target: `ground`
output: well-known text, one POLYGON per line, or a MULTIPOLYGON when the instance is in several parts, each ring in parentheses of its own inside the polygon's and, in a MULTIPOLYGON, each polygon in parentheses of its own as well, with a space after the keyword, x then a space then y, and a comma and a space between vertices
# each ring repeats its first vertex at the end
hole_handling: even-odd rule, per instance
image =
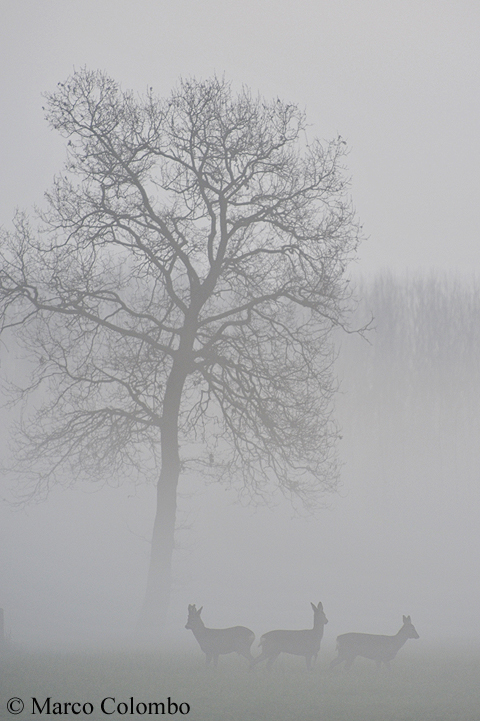
POLYGON ((131 651, 108 651, 85 654, 12 651, 2 660, 0 678, 0 719, 13 721, 7 710, 7 702, 14 697, 22 699, 26 709, 17 719, 25 720, 54 715, 53 704, 58 703, 56 716, 115 720, 140 716, 153 721, 155 708, 147 706, 153 702, 165 703, 165 716, 187 717, 191 721, 358 721, 480 721, 480 645, 456 646, 439 645, 428 649, 424 647, 405 648, 394 661, 392 673, 383 669, 377 672, 373 663, 359 658, 349 673, 337 667, 330 672, 327 665, 334 655, 333 648, 322 649, 319 660, 312 673, 306 673, 304 660, 282 655, 270 673, 259 667, 250 672, 244 659, 233 655, 220 657, 219 669, 205 668, 204 655, 196 648, 159 653, 131 651), (93 705, 93 712, 73 714, 71 707, 65 708, 68 702, 93 705), (50 697, 50 715, 45 704, 50 697), (183 709, 174 714, 175 705, 183 709))

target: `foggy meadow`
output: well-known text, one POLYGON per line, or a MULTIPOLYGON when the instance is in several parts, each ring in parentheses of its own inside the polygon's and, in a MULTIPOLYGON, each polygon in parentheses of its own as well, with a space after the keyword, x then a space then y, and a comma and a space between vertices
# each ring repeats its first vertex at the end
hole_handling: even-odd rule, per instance
POLYGON ((473 3, 359 2, 167 2, 115 0, 35 3, 3 3, 0 32, 0 324, 18 323, 0 336, 0 610, 0 718, 5 721, 24 699, 23 719, 39 717, 30 703, 92 703, 91 717, 154 716, 142 703, 187 704, 195 721, 348 721, 478 721, 480 654, 480 493, 479 486, 480 328, 478 216, 479 6, 473 3), (37 234, 25 215, 14 208, 37 208, 47 233, 37 234), (24 411, 33 422, 26 446, 15 429, 24 411), (35 389, 11 406, 8 382, 35 389), (319 490, 317 509, 301 503, 319 490), (17 477, 8 469, 24 457, 17 477))
MULTIPOLYGON (((386 273, 356 285, 360 304, 350 323, 355 328, 374 316, 373 328, 362 337, 338 332, 336 417, 343 437, 339 442, 342 471, 339 492, 324 496, 325 508, 310 516, 277 495, 270 506, 254 505, 233 489, 187 476, 181 482, 176 540, 174 584, 168 627, 179 642, 192 641, 183 629, 188 603, 203 605, 206 625, 248 624, 258 636, 273 622, 279 627, 309 626, 311 601, 322 600, 330 623, 325 632, 325 644, 347 629, 395 633, 403 613, 411 615, 424 642, 442 640, 478 640, 476 614, 479 592, 477 576, 479 489, 478 481, 480 300, 476 281, 442 276, 399 278, 386 273)), ((153 487, 128 484, 128 477, 120 487, 97 489, 94 484, 65 490, 53 487, 48 501, 17 510, 2 504, 2 592, 7 624, 17 643, 40 645, 131 638, 144 584, 153 487)), ((3 347, 4 362, 14 364, 3 347)))
MULTIPOLYGON (((395 276, 387 272, 355 284, 358 306, 349 323, 360 328, 373 317, 372 328, 363 335, 337 333, 339 391, 336 398, 336 414, 341 432, 342 483, 337 493, 325 496, 325 508, 310 516, 278 496, 270 506, 252 505, 234 490, 186 476, 181 483, 174 569, 174 587, 168 617, 167 641, 160 653, 142 658, 128 651, 97 655, 101 648, 131 647, 144 584, 153 489, 147 486, 93 489, 53 490, 49 501, 15 512, 2 505, 2 600, 15 654, 42 649, 98 651, 92 669, 87 670, 79 656, 67 656, 88 687, 101 694, 94 668, 109 668, 107 688, 151 698, 159 692, 189 701, 197 719, 240 718, 255 712, 257 718, 299 718, 364 718, 473 719, 478 706, 479 632, 478 620, 480 548, 478 534, 480 495, 478 480, 480 375, 479 370, 480 298, 476 279, 443 275, 395 276), (236 655, 220 657, 218 669, 205 675, 205 657, 186 624, 188 604, 203 606, 204 625, 216 628, 245 625, 256 634, 251 653, 259 655, 258 639, 268 630, 312 627, 311 603, 321 600, 328 619, 317 663, 309 677, 302 658, 282 654, 269 674, 260 666, 248 675, 246 660, 236 655), (327 669, 335 654, 335 636, 352 631, 393 635, 400 629, 402 614, 410 614, 421 639, 407 642, 392 663, 392 673, 376 672, 374 662, 358 658, 351 672, 327 669)), ((65 674, 51 651, 38 679, 65 674)))

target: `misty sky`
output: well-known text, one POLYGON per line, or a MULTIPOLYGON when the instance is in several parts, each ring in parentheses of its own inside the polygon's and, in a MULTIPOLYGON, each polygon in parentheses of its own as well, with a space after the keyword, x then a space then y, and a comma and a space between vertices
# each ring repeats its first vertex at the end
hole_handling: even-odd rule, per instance
POLYGON ((152 0, 68 0, 1 2, 0 45, 1 157, 0 216, 2 224, 9 221, 16 206, 27 207, 40 200, 63 161, 63 141, 49 130, 43 119, 41 92, 50 91, 77 67, 101 68, 124 86, 142 92, 149 86, 166 96, 179 77, 223 75, 237 86, 243 83, 264 96, 294 101, 306 109, 312 133, 324 139, 340 134, 352 149, 348 161, 354 201, 369 241, 361 249, 359 269, 365 272, 377 267, 452 267, 468 271, 479 268, 479 175, 480 54, 479 50, 480 6, 472 0, 391 0, 336 1, 250 0, 235 3, 152 0))
MULTIPOLYGON (((352 198, 366 235, 354 271, 366 275, 385 267, 395 271, 436 269, 480 273, 479 218, 480 112, 480 4, 471 0, 305 0, 245 0, 238 2, 171 0, 0 0, 0 224, 8 227, 16 207, 30 208, 42 200, 64 158, 64 142, 43 120, 42 95, 82 66, 106 71, 126 89, 142 92, 151 85, 161 96, 167 95, 180 77, 223 75, 237 87, 244 84, 267 98, 279 97, 305 107, 311 135, 328 139, 340 134, 349 145, 348 172, 352 178, 352 198)), ((433 581, 421 584, 422 599, 408 583, 402 589, 381 587, 373 604, 371 575, 361 573, 361 561, 383 544, 385 558, 377 560, 382 569, 397 541, 389 530, 386 543, 372 537, 377 526, 369 528, 359 544, 354 538, 376 489, 347 488, 325 516, 319 541, 313 520, 303 527, 301 542, 289 537, 286 527, 298 538, 300 524, 283 505, 274 521, 274 511, 253 511, 237 506, 224 513, 225 499, 201 488, 197 501, 189 506, 186 496, 184 524, 197 530, 180 532, 179 608, 174 617, 186 621, 186 603, 205 604, 205 621, 216 626, 213 607, 228 560, 222 539, 230 532, 238 533, 244 553, 256 555, 255 533, 261 528, 275 558, 274 579, 268 582, 260 559, 251 574, 263 604, 274 596, 278 621, 294 624, 293 609, 299 608, 299 626, 311 622, 310 602, 322 600, 336 632, 347 631, 332 606, 344 612, 345 623, 358 622, 345 575, 339 582, 344 601, 332 586, 338 564, 347 563, 365 613, 383 606, 380 632, 395 633, 401 625, 401 614, 410 614, 420 634, 443 616, 440 610, 431 616, 425 608, 439 599, 443 568, 437 564, 433 581), (340 549, 340 533, 326 563, 324 544, 345 524, 351 534, 340 549), (313 577, 314 557, 322 559, 323 578, 313 577), (218 518, 218 537, 205 535, 218 518), (289 584, 288 600, 282 610, 282 589, 289 584), (289 580, 288 566, 295 568, 293 585, 289 580)), ((149 512, 153 489, 124 489, 85 494, 82 490, 55 491, 51 502, 19 513, 1 505, 0 600, 20 638, 67 634, 73 606, 81 637, 83 625, 102 626, 95 616, 96 604, 110 612, 111 626, 134 618, 143 590, 151 520, 149 512), (56 620, 47 613, 54 607, 56 620)), ((250 590, 225 594, 216 611, 222 622, 254 623, 263 619, 250 590), (232 603, 238 616, 244 608, 247 618, 231 618, 232 603)), ((464 623, 457 626, 466 637, 473 608, 461 605, 466 590, 456 580, 446 594, 464 623)), ((428 573, 421 561, 411 578, 424 580, 428 573)), ((462 552, 473 543, 473 531, 457 548, 462 552)), ((416 535, 417 541, 428 542, 428 535, 416 535)), ((454 557, 447 569, 459 568, 454 557)), ((407 553, 416 551, 412 540, 407 553)))

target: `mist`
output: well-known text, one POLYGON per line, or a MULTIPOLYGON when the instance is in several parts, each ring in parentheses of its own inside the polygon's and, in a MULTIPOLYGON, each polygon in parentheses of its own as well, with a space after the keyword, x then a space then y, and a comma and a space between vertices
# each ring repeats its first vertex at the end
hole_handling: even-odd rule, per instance
MULTIPOLYGON (((338 429, 339 484, 313 513, 271 486, 267 504, 205 474, 219 472, 223 458, 195 457, 201 441, 181 449, 203 472, 184 467, 178 488, 172 592, 163 636, 139 637, 139 620, 145 599, 157 500, 154 474, 125 466, 109 477, 60 478, 44 497, 22 502, 33 489, 26 476, 17 484, 10 473, 22 404, 10 407, 6 381, 24 385, 35 362, 6 332, 0 340, 0 608, 4 611, 6 639, 0 638, 0 716, 20 700, 27 712, 32 698, 89 703, 98 715, 101 699, 187 702, 195 721, 332 721, 350 719, 357 721, 469 721, 479 714, 480 627, 477 620, 480 597, 480 281, 478 177, 480 104, 478 95, 480 5, 463 0, 453 3, 406 0, 296 3, 286 0, 235 3, 143 0, 73 0, 3 4, 0 28, 0 231, 8 233, 17 207, 32 217, 49 206, 44 196, 73 146, 45 121, 46 95, 56 93, 73 71, 105 73, 136 100, 149 92, 164 99, 185 80, 224 79, 236 94, 244 88, 267 103, 293 103, 305 114, 309 137, 340 144, 348 205, 359 223, 360 244, 341 268, 352 296, 344 328, 334 329, 334 419, 338 429), (314 668, 308 673, 303 657, 283 652, 270 671, 233 653, 221 656, 217 668, 206 667, 206 655, 186 623, 188 606, 195 603, 207 628, 219 629, 242 625, 255 632, 251 653, 258 659, 262 634, 275 629, 312 629, 312 604, 322 603, 327 622, 314 668), (389 671, 359 657, 351 671, 331 666, 339 633, 395 634, 409 615, 420 637, 401 648, 389 671)), ((111 469, 86 441, 83 460, 108 474, 111 469)), ((27 411, 49 399, 43 386, 26 400, 27 411)), ((156 461, 138 446, 140 459, 150 472, 156 461)))
MULTIPOLYGON (((232 489, 184 474, 180 487, 173 588, 166 633, 173 646, 195 649, 193 637, 184 628, 188 603, 204 606, 203 616, 207 626, 247 625, 259 636, 271 628, 308 628, 311 624, 310 602, 322 601, 329 621, 323 640, 327 648, 339 633, 353 630, 392 634, 400 628, 402 614, 410 614, 423 641, 479 641, 476 613, 480 599, 479 488, 479 294, 476 280, 445 275, 394 275, 386 272, 356 283, 357 308, 350 320, 351 329, 373 322, 363 335, 338 332, 336 371, 339 381, 335 412, 342 436, 338 449, 343 467, 338 492, 324 496, 325 507, 311 515, 278 494, 268 506, 255 505, 232 489)), ((99 487, 94 483, 65 489, 53 487, 47 501, 16 508, 10 504, 16 493, 3 482, 4 499, 0 507, 0 599, 12 642, 26 648, 85 648, 132 643, 145 584, 155 503, 154 486, 128 483, 128 477, 118 479, 119 488, 99 487)), ((4 371, 21 368, 12 349, 2 348, 4 371)), ((13 413, 2 410, 4 455, 13 413)))

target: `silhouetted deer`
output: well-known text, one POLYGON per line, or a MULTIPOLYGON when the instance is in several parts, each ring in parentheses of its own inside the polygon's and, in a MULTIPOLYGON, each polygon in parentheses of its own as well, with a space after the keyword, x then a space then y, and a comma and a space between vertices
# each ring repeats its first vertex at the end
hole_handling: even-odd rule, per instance
POLYGON ((192 631, 202 650, 206 655, 206 662, 207 666, 212 660, 214 666, 217 666, 219 654, 220 655, 236 652, 244 657, 251 662, 253 659, 250 649, 255 637, 254 633, 249 629, 243 626, 238 626, 221 629, 206 628, 201 617, 203 606, 197 610, 195 605, 188 605, 188 618, 185 628, 192 631))
POLYGON ((410 616, 403 616, 403 626, 395 636, 359 633, 346 633, 337 637, 337 650, 338 656, 330 663, 330 669, 340 663, 345 662, 345 669, 349 669, 358 655, 375 661, 378 669, 383 662, 389 668, 390 661, 394 659, 400 648, 405 644, 408 639, 418 639, 419 635, 412 623, 410 616))
POLYGON ((311 668, 312 658, 314 663, 319 652, 325 626, 328 622, 323 610, 323 606, 320 601, 317 606, 311 603, 314 614, 313 628, 304 630, 276 630, 268 632, 262 636, 259 643, 262 648, 261 654, 252 661, 251 668, 260 662, 266 659, 267 668, 270 669, 273 663, 280 653, 287 653, 305 657, 307 669, 311 668))

